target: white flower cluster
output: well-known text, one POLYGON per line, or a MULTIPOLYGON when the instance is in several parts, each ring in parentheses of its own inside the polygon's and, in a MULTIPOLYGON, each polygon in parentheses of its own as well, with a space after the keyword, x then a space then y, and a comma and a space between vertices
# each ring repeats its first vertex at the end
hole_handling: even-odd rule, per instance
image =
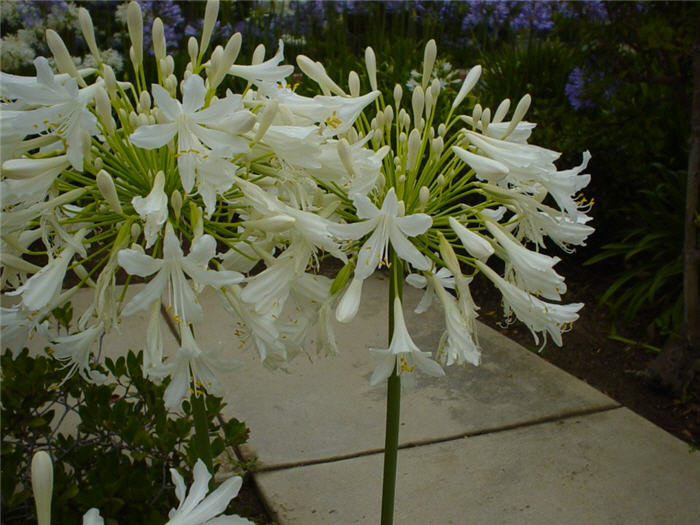
POLYGON ((47 318, 80 288, 91 288, 94 301, 79 317, 75 334, 51 337, 54 355, 87 378, 102 334, 119 326, 120 318, 144 311, 148 316, 143 369, 153 378, 171 376, 165 403, 173 408, 192 392, 219 390, 215 372, 233 363, 236 345, 220 356, 198 346, 195 330, 206 314, 197 298, 205 287, 213 288, 232 317, 231 330, 242 346, 254 347, 265 365, 278 368, 297 354, 309 332, 314 334, 320 354, 337 353, 331 317, 349 322, 359 309, 363 282, 382 265, 391 266, 392 278, 427 289, 420 311, 436 298, 445 311, 445 331, 435 357, 416 348, 405 326, 399 289, 393 303, 395 331, 389 348, 372 351, 380 360, 371 382, 418 368, 431 375, 442 375, 442 365, 480 362, 475 330, 477 311, 469 290, 470 279, 480 271, 502 292, 506 308, 537 333, 549 334, 557 344, 582 305, 560 305, 566 285, 553 268, 558 259, 526 248, 527 243, 543 248, 546 235, 567 250, 592 232, 577 195, 588 182, 585 165, 559 172, 553 164, 559 154, 526 143, 533 125, 523 121, 530 97, 523 97, 509 120, 507 99, 493 113, 475 103, 469 116, 456 113, 479 78, 481 67, 470 70, 444 121, 438 124, 441 81, 431 78, 437 50, 433 40, 426 46, 422 80, 402 107, 403 91, 397 84, 389 106, 376 88, 376 60, 370 47, 365 54, 370 91, 362 95, 360 75, 350 71, 347 92, 328 76, 322 64, 299 55, 297 65, 322 91, 314 97, 299 96, 285 81, 295 68, 283 64, 283 45, 266 61, 264 46, 256 47, 251 64, 236 64, 242 40, 239 33, 207 54, 219 4, 209 1, 200 39, 190 38, 183 78, 177 78, 173 57, 167 53, 161 20, 155 19, 152 30, 157 81, 149 86, 144 76, 143 21, 138 3, 129 3, 126 14, 132 46, 133 82, 119 81, 100 55, 88 11, 79 10, 80 27, 97 67, 77 70, 58 34, 50 30, 45 34, 59 73, 54 73, 45 58, 37 57, 35 78, 0 73, 1 116, 2 288, 20 301, 2 310, 2 342, 18 350, 33 331, 47 332, 47 318), (161 309, 164 302, 182 341, 174 356, 164 360, 161 309), (346 263, 334 281, 314 271, 327 255, 346 263), (147 282, 129 300, 116 283, 135 279, 147 282), (493 254, 506 262, 503 278, 485 264, 493 254), (243 84, 240 93, 225 87, 243 84), (374 118, 364 114, 373 105, 374 118))

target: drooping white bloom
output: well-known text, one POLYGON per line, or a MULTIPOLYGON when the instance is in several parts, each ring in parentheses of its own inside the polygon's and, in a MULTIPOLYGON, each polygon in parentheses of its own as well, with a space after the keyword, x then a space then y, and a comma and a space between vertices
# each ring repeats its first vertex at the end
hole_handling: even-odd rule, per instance
POLYGON ((481 353, 474 341, 474 326, 469 326, 469 321, 461 311, 455 298, 445 290, 443 284, 436 274, 430 274, 428 278, 434 291, 444 310, 445 316, 446 329, 438 344, 438 360, 448 367, 455 363, 459 365, 468 362, 476 366, 480 365, 481 353))
POLYGON ((75 334, 52 338, 53 356, 59 360, 66 362, 66 367, 70 367, 66 377, 71 377, 77 370, 86 381, 92 381, 99 382, 101 374, 92 374, 90 368, 90 359, 96 344, 104 332, 104 328, 101 322, 93 326, 75 334))
POLYGON ((211 394, 219 396, 223 395, 223 389, 215 375, 215 371, 225 371, 233 369, 237 363, 218 359, 209 351, 202 350, 196 342, 189 326, 181 323, 180 328, 181 345, 174 358, 159 366, 151 368, 150 375, 157 377, 164 377, 169 376, 171 380, 164 393, 164 401, 166 408, 173 409, 178 407, 183 399, 191 393, 197 396, 202 395, 204 390, 211 394))
POLYGON ((515 272, 515 282, 518 287, 526 291, 540 295, 548 299, 559 300, 562 294, 566 292, 566 286, 564 282, 564 277, 554 271, 553 266, 561 260, 557 257, 551 257, 544 254, 532 251, 527 249, 509 234, 503 231, 500 226, 487 220, 484 224, 505 252, 507 261, 513 268, 515 272))
POLYGON ((20 203, 24 205, 36 203, 44 200, 49 189, 59 173, 71 164, 66 154, 52 157, 36 159, 23 158, 6 160, 2 165, 2 174, 4 178, 0 183, 0 197, 3 207, 20 203))
POLYGON ((11 292, 7 292, 7 295, 22 295, 22 306, 29 310, 40 310, 59 294, 67 268, 76 252, 75 244, 80 244, 86 233, 86 230, 80 230, 73 238, 71 243, 67 243, 57 258, 53 257, 49 251, 49 260, 45 266, 26 281, 22 286, 11 292))
POLYGON ((185 274, 189 275, 198 285, 208 285, 218 288, 243 281, 243 276, 237 272, 211 270, 207 268, 210 260, 215 256, 216 242, 212 236, 206 234, 193 242, 189 254, 185 257, 170 222, 166 226, 163 250, 163 259, 156 259, 136 249, 123 249, 118 252, 118 262, 129 274, 147 277, 155 273, 156 275, 141 291, 136 294, 124 308, 123 315, 129 315, 150 308, 154 301, 160 301, 162 293, 167 286, 170 305, 174 308, 175 319, 183 323, 198 322, 203 318, 203 312, 192 289, 185 279, 185 274))
POLYGON ((421 351, 411 338, 406 326, 400 299, 396 296, 393 303, 394 315, 394 327, 391 341, 388 349, 370 349, 371 353, 379 362, 370 379, 370 384, 374 386, 387 379, 396 368, 397 375, 402 378, 402 382, 406 379, 404 374, 411 373, 417 368, 425 374, 433 376, 443 376, 444 372, 440 365, 430 358, 430 353, 421 351))
POLYGON ((490 242, 489 242, 478 234, 465 227, 453 217, 449 217, 449 224, 462 243, 467 252, 478 259, 485 261, 494 253, 494 249, 490 242))
POLYGON ((545 302, 513 285, 504 279, 482 262, 476 261, 476 265, 497 288, 501 291, 506 309, 511 312, 529 328, 537 344, 539 344, 538 332, 545 332, 545 343, 547 332, 558 346, 562 346, 561 332, 568 330, 573 322, 578 319, 578 311, 583 307, 583 303, 559 304, 545 302))
POLYGON ((253 522, 235 515, 218 516, 225 510, 229 503, 238 493, 242 485, 242 478, 238 476, 231 477, 225 481, 208 496, 209 481, 212 477, 203 461, 199 458, 194 468, 194 481, 188 492, 183 477, 174 469, 170 469, 172 480, 175 486, 175 492, 180 503, 177 509, 172 509, 169 513, 169 520, 165 525, 254 525, 253 522))
POLYGON ((164 190, 165 184, 165 176, 163 172, 159 170, 154 179, 152 189, 146 197, 136 196, 132 198, 132 204, 135 210, 145 222, 144 233, 146 241, 146 248, 150 248, 155 243, 161 228, 167 219, 168 215, 168 198, 164 190))

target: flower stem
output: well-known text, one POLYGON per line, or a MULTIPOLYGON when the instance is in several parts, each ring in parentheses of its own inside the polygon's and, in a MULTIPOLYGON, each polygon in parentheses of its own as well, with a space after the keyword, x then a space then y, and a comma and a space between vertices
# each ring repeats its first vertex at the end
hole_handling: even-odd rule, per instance
POLYGON ((213 461, 209 433, 209 425, 204 397, 204 394, 191 396, 192 411, 194 420, 195 434, 192 439, 194 449, 198 458, 202 459, 210 473, 212 473, 212 477, 210 481, 210 489, 213 489, 214 479, 213 461))
MULTIPOLYGON (((399 428, 400 422, 400 407, 401 385, 395 364, 393 374, 388 378, 387 389, 387 402, 383 477, 381 519, 381 525, 393 525, 397 462, 399 428)), ((391 248, 390 255, 390 262, 391 274, 389 296, 388 336, 390 344, 394 328, 394 317, 393 306, 394 298, 402 296, 402 269, 400 260, 391 248)))

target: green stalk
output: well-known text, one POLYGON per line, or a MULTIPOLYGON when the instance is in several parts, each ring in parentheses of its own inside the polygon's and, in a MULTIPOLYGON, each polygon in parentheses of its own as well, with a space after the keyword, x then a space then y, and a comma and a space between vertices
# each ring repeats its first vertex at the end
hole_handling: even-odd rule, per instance
POLYGON ((191 401, 195 430, 195 434, 192 439, 197 457, 203 461, 212 475, 209 488, 213 488, 213 484, 214 480, 213 475, 213 461, 210 441, 209 436, 209 426, 204 398, 204 396, 201 392, 200 395, 191 395, 191 401))
MULTIPOLYGON (((393 525, 397 462, 399 429, 400 423, 400 406, 401 384, 395 365, 392 375, 388 378, 387 389, 387 402, 383 478, 381 517, 381 525, 393 525)), ((394 297, 402 297, 402 268, 400 260, 390 247, 390 263, 391 275, 389 293, 388 335, 390 344, 394 328, 394 313, 393 309, 394 297)))

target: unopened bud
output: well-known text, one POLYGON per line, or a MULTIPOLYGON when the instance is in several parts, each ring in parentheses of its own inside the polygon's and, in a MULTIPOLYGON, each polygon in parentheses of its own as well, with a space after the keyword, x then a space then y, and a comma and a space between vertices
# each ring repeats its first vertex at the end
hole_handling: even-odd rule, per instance
POLYGON ((522 120, 527 112, 530 106, 531 102, 531 98, 529 94, 525 94, 521 99, 517 105, 514 111, 511 121, 502 138, 507 137, 516 127, 522 120))
POLYGON ((137 223, 133 223, 131 226, 130 230, 130 234, 133 241, 136 241, 139 237, 141 234, 141 230, 142 232, 141 226, 137 223))
POLYGON ((192 227, 193 234, 193 238, 196 239, 200 238, 203 234, 204 230, 203 219, 203 213, 201 209, 190 199, 190 223, 192 227))
POLYGON ((428 187, 426 186, 422 186, 419 191, 419 201, 421 205, 425 205, 428 201, 430 197, 430 192, 428 187))
POLYGON ((133 1, 129 3, 127 10, 127 26, 132 45, 133 53, 130 49, 130 57, 135 66, 142 64, 143 60, 143 19, 140 5, 137 2, 133 1))
POLYGON ((488 127, 490 123, 491 115, 491 113, 490 108, 486 108, 482 113, 481 118, 482 133, 486 133, 488 127))
POLYGON ((242 41, 242 37, 240 32, 236 33, 230 37, 224 49, 224 56, 222 60, 222 67, 225 67, 228 63, 227 71, 237 58, 241 48, 242 41))
POLYGON ((387 106, 384 111, 384 120, 385 126, 389 127, 393 121, 394 115, 393 107, 391 106, 387 106))
POLYGON ((151 99, 150 94, 146 91, 142 91, 139 98, 138 111, 144 113, 149 111, 151 106, 151 99))
POLYGON ((432 92, 430 89, 425 92, 425 116, 426 120, 430 118, 430 114, 433 106, 433 97, 432 92))
POLYGON ((354 71, 350 71, 348 78, 348 84, 351 97, 358 97, 360 94, 360 79, 358 74, 354 71))
POLYGON ((53 468, 51 459, 48 453, 44 451, 39 451, 34 454, 31 464, 31 482, 35 502, 37 521, 38 525, 50 525, 51 519, 51 503, 53 488, 53 468))
POLYGON ((480 65, 477 65, 472 68, 466 76, 464 81, 452 105, 453 109, 457 107, 464 99, 471 90, 476 84, 481 74, 482 69, 480 65))
POLYGON ((254 66, 263 62, 265 58, 266 49, 263 44, 258 44, 253 53, 251 62, 254 66))
POLYGON ((413 129, 410 134, 408 138, 407 155, 407 166, 406 168, 408 172, 414 171, 416 167, 417 163, 418 155, 421 143, 421 134, 417 129, 413 129))
POLYGON ((113 94, 116 89, 117 85, 117 81, 113 70, 110 65, 105 64, 103 67, 103 77, 107 91, 113 94))
POLYGON ((152 39, 155 59, 159 62, 166 56, 166 42, 163 24, 160 18, 156 17, 152 25, 152 39))
POLYGON ((437 48, 435 40, 431 38, 425 46, 424 55, 423 68, 421 85, 423 90, 426 90, 431 76, 437 53, 437 48))
POLYGON ((198 55, 199 47, 198 43, 195 37, 191 36, 188 40, 187 49, 191 64, 196 64, 197 59, 198 55))
POLYGON ((438 135, 438 137, 432 140, 431 143, 431 149, 434 154, 436 157, 440 157, 444 149, 444 142, 442 137, 438 135))
POLYGON ((102 86, 98 86, 95 90, 95 110, 98 117, 104 128, 104 131, 112 135, 116 130, 116 125, 111 113, 112 108, 107 94, 105 90, 102 86))
POLYGON ((441 123, 438 127, 438 134, 440 137, 444 137, 446 135, 447 129, 444 123, 441 123))
POLYGON ((424 94, 423 90, 420 86, 416 86, 413 91, 412 98, 412 104, 414 125, 420 122, 425 102, 424 94))
POLYGON ((54 57, 57 69, 61 72, 67 74, 76 79, 81 86, 86 86, 85 82, 80 75, 61 37, 52 29, 46 29, 46 42, 54 57))
POLYGON ((370 84, 372 91, 377 90, 376 61, 375 55, 373 49, 368 46, 365 51, 365 62, 370 84))
POLYGON ((96 177, 96 183, 100 192, 105 199, 112 210, 118 214, 122 214, 123 210, 120 203, 113 179, 109 173, 104 170, 100 170, 96 177))
POLYGON ((402 87, 398 84, 396 84, 393 90, 393 94, 395 105, 397 109, 400 107, 403 91, 402 87))
POLYGON ((209 44, 212 33, 217 19, 219 7, 219 0, 208 0, 206 6, 201 39, 201 43, 199 47, 199 52, 203 55, 209 44))
POLYGON ((104 165, 104 162, 102 158, 100 157, 98 157, 94 159, 93 164, 96 169, 99 170, 103 169, 104 165))
POLYGON ((510 99, 506 98, 500 103, 495 112, 492 121, 493 123, 497 123, 502 122, 509 109, 510 105, 510 99))
POLYGON ((183 202, 183 198, 181 193, 176 189, 171 193, 170 203, 173 210, 174 215, 175 219, 179 221, 180 216, 183 202))
POLYGON ((96 43, 93 24, 89 12, 84 8, 82 7, 78 9, 79 23, 85 40, 91 53, 98 62, 101 62, 101 57, 96 43))
POLYGON ((473 125, 476 126, 476 124, 480 119, 483 111, 481 105, 477 103, 474 107, 473 110, 472 115, 473 125))
POLYGON ((348 173, 351 177, 354 176, 354 172, 352 164, 352 158, 351 153, 350 146, 346 140, 341 138, 338 142, 338 147, 337 145, 338 152, 341 162, 348 173))
POLYGON ((398 201, 397 212, 397 216, 399 216, 400 217, 405 215, 405 204, 403 200, 399 200, 401 201, 398 201))
POLYGON ((264 108, 259 116, 258 124, 258 128, 254 137, 253 141, 257 142, 261 139, 272 123, 276 115, 279 108, 279 103, 276 99, 272 99, 264 108))
POLYGON ((160 60, 161 73, 164 78, 166 78, 174 72, 174 61, 173 56, 169 55, 160 60))

